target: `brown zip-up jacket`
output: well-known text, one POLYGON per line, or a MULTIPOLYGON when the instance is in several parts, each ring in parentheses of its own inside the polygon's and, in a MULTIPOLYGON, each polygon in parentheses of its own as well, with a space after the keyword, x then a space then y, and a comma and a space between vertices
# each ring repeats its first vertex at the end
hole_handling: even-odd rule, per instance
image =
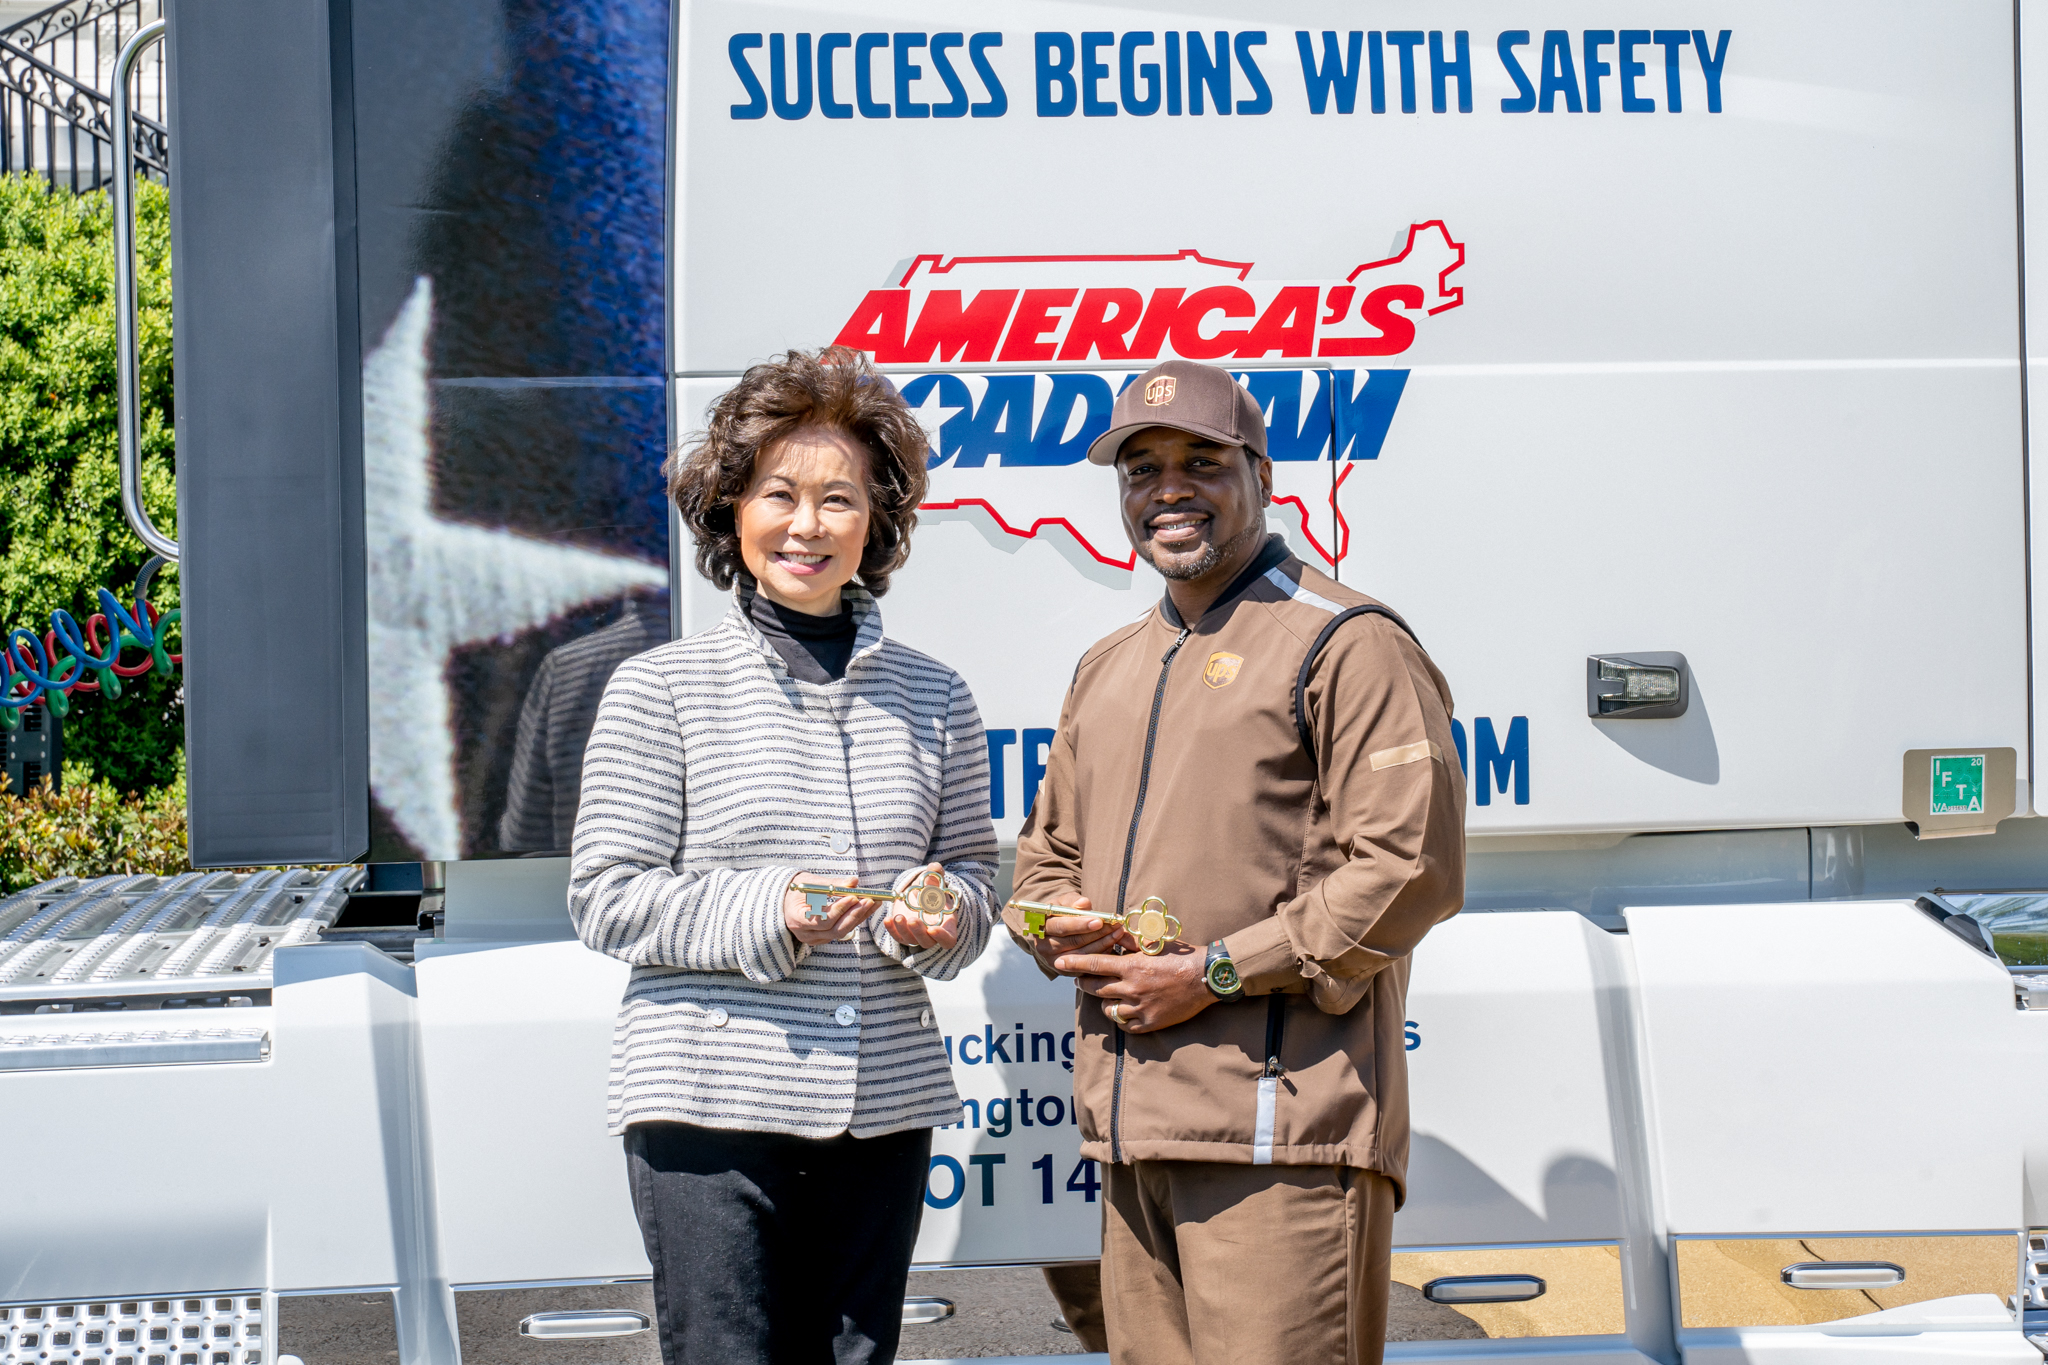
POLYGON ((1463 902, 1465 787, 1450 728, 1451 697, 1445 679, 1390 611, 1301 563, 1278 537, 1196 624, 1182 623, 1170 601, 1088 649, 1076 669, 1034 809, 1019 840, 1014 896, 1039 902, 1077 892, 1099 907, 1131 907, 1160 896, 1196 946, 1222 938, 1244 978, 1246 1000, 1209 1006, 1190 1021, 1131 1036, 1109 1023, 1094 1000, 1080 995, 1074 1085, 1086 1156, 1113 1162, 1156 1159, 1360 1167, 1383 1173, 1403 1188, 1409 1136, 1404 1031, 1408 955, 1430 927, 1454 914, 1463 902), (1297 684, 1306 704, 1297 725, 1297 684))

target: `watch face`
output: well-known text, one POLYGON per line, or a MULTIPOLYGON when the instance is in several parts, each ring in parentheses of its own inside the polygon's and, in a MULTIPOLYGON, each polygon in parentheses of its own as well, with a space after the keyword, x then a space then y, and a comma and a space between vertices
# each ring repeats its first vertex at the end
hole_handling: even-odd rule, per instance
POLYGON ((1240 989, 1241 984, 1239 976, 1233 962, 1228 959, 1220 959, 1208 967, 1208 983, 1216 994, 1231 994, 1240 989))

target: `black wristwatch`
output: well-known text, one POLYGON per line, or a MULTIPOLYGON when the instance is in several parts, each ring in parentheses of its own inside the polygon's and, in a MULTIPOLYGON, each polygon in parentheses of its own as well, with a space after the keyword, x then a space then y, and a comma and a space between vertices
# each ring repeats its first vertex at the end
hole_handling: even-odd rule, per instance
POLYGON ((1243 986, 1235 964, 1221 939, 1209 944, 1205 965, 1204 978, 1208 988, 1219 1001, 1234 1002, 1243 998, 1243 986))

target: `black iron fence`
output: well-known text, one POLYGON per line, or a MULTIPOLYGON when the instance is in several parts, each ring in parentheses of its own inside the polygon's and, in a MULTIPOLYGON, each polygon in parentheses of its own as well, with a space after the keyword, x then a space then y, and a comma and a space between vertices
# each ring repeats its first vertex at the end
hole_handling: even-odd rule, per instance
MULTIPOLYGON (((140 28, 161 16, 161 0, 67 0, 0 29, 0 172, 31 171, 76 191, 100 189, 111 179, 114 166, 111 99, 112 73, 120 49, 140 28)), ((143 54, 136 64, 133 103, 137 173, 168 182, 168 143, 165 119, 162 50, 160 43, 143 54)))

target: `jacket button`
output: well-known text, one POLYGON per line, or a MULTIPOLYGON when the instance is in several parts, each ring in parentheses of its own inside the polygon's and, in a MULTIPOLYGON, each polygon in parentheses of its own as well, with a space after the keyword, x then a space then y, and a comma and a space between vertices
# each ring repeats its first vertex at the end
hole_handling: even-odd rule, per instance
POLYGON ((834 854, 845 854, 851 849, 851 838, 843 832, 833 832, 827 836, 828 845, 834 854))
POLYGON ((933 1020, 932 1012, 928 1007, 920 1012, 919 1021, 921 1027, 928 1028, 932 1026, 933 1020))
POLYGON ((834 1013, 834 1019, 841 1027, 850 1027, 856 1023, 859 1017, 858 1011, 852 1005, 841 1005, 834 1013))
POLYGON ((728 1022, 728 1012, 722 1008, 714 1007, 706 1015, 707 1022, 714 1028, 723 1028, 728 1022))

